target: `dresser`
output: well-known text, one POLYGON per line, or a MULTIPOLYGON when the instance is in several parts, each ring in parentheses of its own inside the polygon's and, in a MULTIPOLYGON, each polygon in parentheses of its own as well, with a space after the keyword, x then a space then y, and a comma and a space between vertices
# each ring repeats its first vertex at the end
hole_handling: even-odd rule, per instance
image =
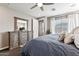
POLYGON ((9 32, 9 48, 12 49, 20 47, 23 47, 28 41, 32 40, 33 36, 32 38, 32 32, 30 31, 12 31, 14 32, 9 32))

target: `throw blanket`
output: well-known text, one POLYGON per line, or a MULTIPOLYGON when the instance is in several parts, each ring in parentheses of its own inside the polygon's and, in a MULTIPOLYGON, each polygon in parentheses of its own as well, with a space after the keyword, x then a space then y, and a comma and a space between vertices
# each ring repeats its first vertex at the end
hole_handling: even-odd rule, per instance
POLYGON ((22 48, 22 55, 25 56, 79 56, 79 50, 71 45, 68 45, 64 43, 58 41, 59 35, 53 34, 50 35, 42 36, 32 40, 22 48))

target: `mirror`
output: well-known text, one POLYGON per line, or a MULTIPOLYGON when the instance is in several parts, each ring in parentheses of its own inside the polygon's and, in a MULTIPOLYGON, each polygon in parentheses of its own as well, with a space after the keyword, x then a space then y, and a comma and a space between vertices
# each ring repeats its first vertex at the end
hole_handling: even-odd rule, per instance
POLYGON ((18 30, 23 31, 27 31, 28 29, 28 20, 16 17, 14 17, 15 21, 14 26, 15 24, 14 30, 16 31, 20 31, 18 30))

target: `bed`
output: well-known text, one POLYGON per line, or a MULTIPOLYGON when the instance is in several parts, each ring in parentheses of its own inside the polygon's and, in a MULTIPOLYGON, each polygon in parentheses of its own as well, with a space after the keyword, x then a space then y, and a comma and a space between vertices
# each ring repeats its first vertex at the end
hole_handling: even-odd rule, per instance
MULTIPOLYGON (((41 36, 32 40, 25 45, 22 49, 21 52, 22 56, 79 56, 79 49, 74 46, 76 45, 72 44, 66 44, 62 42, 58 41, 59 37, 59 35, 57 34, 51 34, 49 35, 41 36)), ((75 28, 74 33, 75 31, 76 30, 77 31, 75 28)))

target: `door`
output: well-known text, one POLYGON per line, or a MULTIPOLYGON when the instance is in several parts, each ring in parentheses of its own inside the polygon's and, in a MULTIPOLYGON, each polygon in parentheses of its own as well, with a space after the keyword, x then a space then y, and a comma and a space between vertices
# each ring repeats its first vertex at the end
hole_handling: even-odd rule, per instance
POLYGON ((38 36, 38 20, 34 19, 33 20, 33 38, 39 37, 38 36))
POLYGON ((41 36, 45 34, 45 25, 44 20, 39 20, 39 36, 41 36))

